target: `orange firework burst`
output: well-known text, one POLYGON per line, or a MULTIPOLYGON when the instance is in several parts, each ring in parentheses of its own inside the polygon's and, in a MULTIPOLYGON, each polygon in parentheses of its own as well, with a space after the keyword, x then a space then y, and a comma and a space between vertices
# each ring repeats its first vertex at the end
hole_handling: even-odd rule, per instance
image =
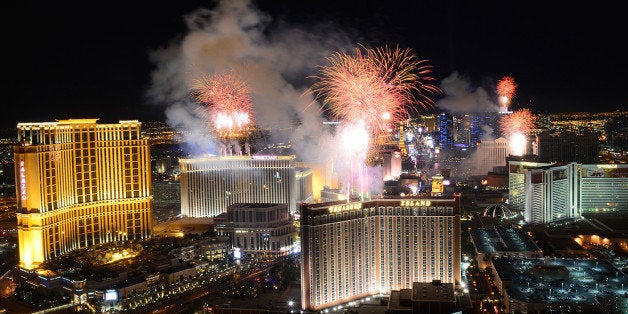
POLYGON ((531 129, 535 128, 535 115, 531 113, 530 109, 525 108, 503 116, 500 120, 499 127, 500 125, 500 130, 505 136, 509 136, 516 133, 527 134, 529 133, 531 129))
POLYGON ((194 82, 193 87, 193 94, 197 101, 201 103, 201 115, 207 119, 208 123, 214 127, 219 132, 225 135, 233 134, 237 134, 245 130, 252 124, 253 118, 253 104, 250 98, 248 85, 233 71, 220 74, 214 74, 210 76, 204 76, 194 82))
POLYGON ((517 87, 518 87, 514 80, 514 78, 510 76, 504 76, 498 83, 496 88, 499 99, 499 101, 502 105, 502 107, 507 107, 510 103, 516 92, 517 87))
POLYGON ((437 93, 441 90, 431 83, 435 80, 430 76, 432 69, 425 60, 418 60, 415 54, 409 49, 405 49, 384 47, 375 49, 356 48, 355 54, 337 53, 328 59, 330 66, 320 66, 320 76, 315 77, 320 80, 313 85, 311 89, 335 118, 349 122, 354 122, 362 120, 373 133, 378 133, 388 128, 388 123, 398 121, 405 118, 409 115, 409 110, 416 110, 416 105, 426 108, 434 105, 432 101, 425 93, 437 93))

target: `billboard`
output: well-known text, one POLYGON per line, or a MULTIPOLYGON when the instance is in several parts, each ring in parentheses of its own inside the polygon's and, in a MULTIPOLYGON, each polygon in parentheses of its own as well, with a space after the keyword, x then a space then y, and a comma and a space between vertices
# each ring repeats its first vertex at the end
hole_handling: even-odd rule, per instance
POLYGON ((116 290, 110 289, 108 291, 107 289, 104 295, 104 300, 107 301, 117 301, 118 299, 118 294, 116 290))

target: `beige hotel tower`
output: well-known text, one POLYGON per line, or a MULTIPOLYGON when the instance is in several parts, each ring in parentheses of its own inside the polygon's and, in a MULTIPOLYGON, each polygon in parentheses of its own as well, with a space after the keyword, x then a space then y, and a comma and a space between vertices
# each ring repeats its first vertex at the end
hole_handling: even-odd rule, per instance
POLYGON ((29 123, 17 123, 18 143, 14 148, 14 159, 16 171, 17 212, 20 267, 24 269, 33 269, 46 260, 76 249, 107 242, 147 238, 152 234, 152 211, 153 205, 151 187, 150 158, 148 140, 140 138, 141 123, 135 120, 121 121, 116 124, 98 124, 96 119, 70 119, 53 122, 29 123))
POLYGON ((302 309, 316 311, 378 294, 390 294, 391 290, 411 289, 414 282, 430 283, 434 280, 459 285, 461 278, 460 258, 461 254, 460 231, 460 196, 456 195, 452 198, 408 199, 380 199, 357 202, 335 202, 301 205, 301 275, 302 309))

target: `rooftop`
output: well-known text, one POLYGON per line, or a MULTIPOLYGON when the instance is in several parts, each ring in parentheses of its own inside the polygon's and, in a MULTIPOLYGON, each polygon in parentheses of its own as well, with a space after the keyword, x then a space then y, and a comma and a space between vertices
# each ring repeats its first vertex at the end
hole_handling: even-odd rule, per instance
POLYGON ((524 230, 511 226, 496 226, 495 228, 501 238, 509 249, 511 251, 527 252, 536 251, 540 251, 540 249, 534 242, 525 232, 524 230))
POLYGON ((444 301, 455 302, 454 287, 452 283, 428 282, 414 282, 412 286, 412 300, 431 301, 444 301))
POLYGON ((495 226, 493 227, 487 227, 475 228, 470 231, 471 236, 476 248, 479 253, 512 252, 537 252, 541 250, 528 235, 522 230, 513 226, 495 226))
POLYGON ((494 228, 488 227, 490 228, 476 228, 471 230, 470 233, 474 243, 477 251, 483 253, 494 253, 500 251, 507 251, 508 249, 505 244, 501 241, 497 232, 494 228))

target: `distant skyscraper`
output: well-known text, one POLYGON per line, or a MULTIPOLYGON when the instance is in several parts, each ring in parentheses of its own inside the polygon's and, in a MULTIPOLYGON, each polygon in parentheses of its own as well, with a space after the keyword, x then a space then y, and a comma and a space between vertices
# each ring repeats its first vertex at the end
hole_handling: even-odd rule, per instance
POLYGON ((497 123, 499 119, 498 113, 494 112, 485 112, 481 113, 475 113, 471 115, 470 138, 470 146, 475 147, 479 141, 488 138, 495 138, 497 133, 495 130, 497 129, 497 123))
POLYGON ((311 168, 306 168, 297 166, 295 170, 295 180, 297 197, 297 201, 312 202, 313 200, 313 172, 311 168))
POLYGON ((477 147, 474 160, 477 161, 475 168, 475 174, 485 174, 492 170, 496 166, 506 166, 506 159, 508 155, 508 140, 502 137, 494 140, 483 140, 477 144, 477 147))
MULTIPOLYGON (((198 158, 179 159, 181 174, 181 212, 184 217, 213 217, 227 211, 227 206, 237 203, 265 203, 288 204, 291 213, 296 211, 297 202, 300 198, 297 185, 297 170, 295 166, 295 156, 259 155, 252 156, 214 156, 198 158)), ((301 175, 299 179, 307 179, 301 175)), ((312 196, 310 190, 308 196, 312 196)))
POLYGON ((153 203, 151 185, 150 158, 148 140, 140 138, 140 121, 121 121, 117 124, 97 124, 97 119, 71 119, 54 122, 30 123, 17 123, 18 143, 14 150, 16 170, 16 188, 18 203, 18 228, 20 268, 33 269, 46 260, 73 250, 96 244, 123 240, 149 238, 152 233, 152 213, 153 203))
MULTIPOLYGON (((311 193, 311 198, 317 203, 321 198, 321 192, 325 187, 336 188, 338 187, 338 175, 334 171, 333 162, 330 160, 326 162, 317 162, 309 161, 305 162, 301 161, 296 161, 297 173, 303 169, 303 174, 311 174, 311 184, 310 182, 311 189, 309 193, 311 193)), ((307 190, 300 193, 299 200, 308 202, 312 201, 306 196, 308 195, 307 190)), ((308 177, 304 177, 300 180, 305 182, 301 185, 307 189, 307 183, 308 177)))
POLYGON ((389 294, 391 290, 410 289, 414 282, 430 282, 440 280, 445 283, 459 284, 461 278, 460 261, 460 208, 459 197, 449 199, 384 199, 360 202, 337 202, 301 205, 301 250, 302 306, 304 310, 319 310, 361 298, 382 293, 389 294))
POLYGON ((439 125, 438 124, 438 116, 430 115, 428 116, 420 116, 423 121, 425 129, 424 132, 428 133, 432 133, 438 130, 439 125))
POLYGON ((439 117, 439 144, 442 149, 448 149, 453 147, 454 141, 454 136, 453 131, 454 133, 453 116, 450 114, 442 113, 439 117))
POLYGON ((432 182, 431 185, 431 196, 434 197, 443 196, 444 190, 444 176, 440 174, 437 174, 431 177, 432 182))
POLYGON ((401 152, 397 151, 387 151, 382 154, 383 156, 383 179, 386 181, 391 180, 395 180, 399 178, 402 172, 401 159, 401 152))
POLYGON ((469 147, 471 144, 471 116, 467 114, 461 116, 453 117, 454 133, 453 131, 455 145, 456 144, 469 147))

